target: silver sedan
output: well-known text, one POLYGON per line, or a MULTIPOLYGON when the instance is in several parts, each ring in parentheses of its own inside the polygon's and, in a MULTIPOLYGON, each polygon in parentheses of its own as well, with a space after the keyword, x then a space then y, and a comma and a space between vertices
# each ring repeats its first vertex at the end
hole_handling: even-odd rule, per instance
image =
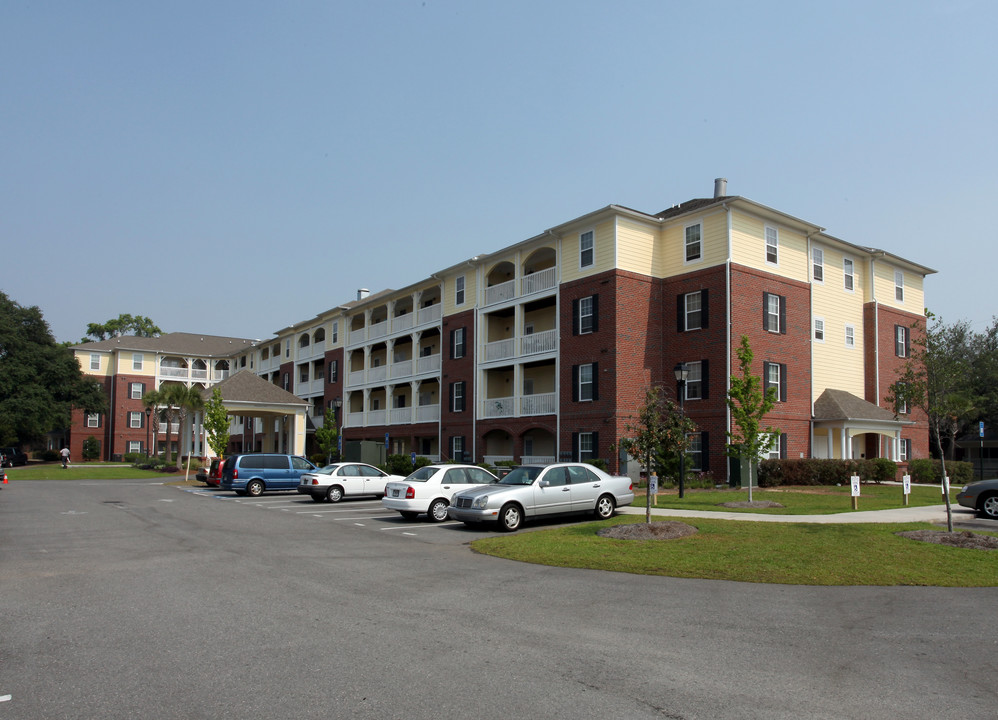
POLYGON ((495 484, 465 490, 454 495, 449 510, 449 517, 470 525, 491 521, 497 522, 501 530, 510 531, 518 529, 525 518, 570 513, 591 513, 601 520, 611 517, 616 507, 631 504, 635 498, 630 478, 610 475, 590 465, 581 463, 559 463, 546 466, 523 466, 515 469, 495 484))

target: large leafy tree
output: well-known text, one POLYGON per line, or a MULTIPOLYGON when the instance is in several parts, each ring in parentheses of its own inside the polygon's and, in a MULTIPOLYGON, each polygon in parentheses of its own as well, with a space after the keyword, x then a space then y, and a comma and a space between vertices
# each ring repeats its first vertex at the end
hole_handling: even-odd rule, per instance
POLYGON ((124 335, 132 335, 140 337, 157 337, 163 332, 149 317, 139 316, 133 316, 129 314, 121 314, 118 318, 114 318, 102 323, 88 323, 86 335, 80 342, 99 341, 124 335))
POLYGON ((207 442, 217 457, 222 458, 228 445, 230 434, 230 420, 222 398, 221 392, 218 388, 214 387, 210 398, 204 403, 205 413, 204 425, 207 433, 207 442))
POLYGON ((726 453, 748 463, 749 471, 748 500, 752 503, 752 470, 761 455, 771 449, 780 433, 779 429, 772 427, 763 427, 763 418, 774 407, 778 391, 773 386, 764 391, 761 378, 752 374, 752 364, 754 357, 748 337, 743 335, 737 353, 741 376, 732 376, 726 402, 731 411, 732 429, 727 434, 729 441, 726 453))
POLYGON ((73 408, 93 413, 107 413, 107 402, 102 391, 94 381, 85 377, 71 350, 56 343, 38 306, 23 307, 0 291, 0 443, 7 445, 26 445, 40 440, 50 431, 69 427, 73 408))
MULTIPOLYGON (((940 457, 942 477, 946 477, 946 454, 944 450, 944 438, 952 446, 967 420, 975 414, 975 395, 973 389, 973 367, 969 326, 963 322, 948 326, 927 310, 925 327, 917 322, 912 329, 911 352, 895 381, 890 386, 885 400, 898 415, 903 409, 918 408, 925 414, 940 457)), ((944 492, 948 530, 952 532, 952 513, 949 493, 944 492)), ((941 477, 941 486, 946 483, 941 477)))

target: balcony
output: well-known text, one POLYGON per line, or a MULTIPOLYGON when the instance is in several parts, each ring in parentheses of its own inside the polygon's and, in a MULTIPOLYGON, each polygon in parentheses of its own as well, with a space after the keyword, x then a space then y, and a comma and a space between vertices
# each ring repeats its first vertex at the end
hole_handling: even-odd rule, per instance
POLYGON ((556 348, 557 344, 558 330, 550 330, 524 336, 521 340, 521 355, 528 355, 542 353, 553 352, 556 348))
POLYGON ((413 366, 412 359, 393 363, 390 367, 390 377, 393 379, 401 378, 411 376, 413 366))
POLYGON ((416 373, 421 374, 438 372, 441 367, 441 354, 439 353, 432 355, 418 357, 416 364, 416 373))
POLYGON ((199 381, 206 381, 208 378, 208 373, 207 369, 198 369, 196 368, 191 370, 191 379, 199 381))
POLYGON ((363 343, 366 339, 366 328, 363 327, 356 330, 351 330, 349 333, 349 344, 354 345, 363 343))
POLYGON ((160 366, 160 376, 165 377, 186 379, 189 375, 189 369, 185 367, 172 367, 160 366))
POLYGON ((410 313, 396 316, 392 319, 392 333, 400 332, 411 329, 414 324, 414 314, 410 313))
POLYGON ((545 415, 554 414, 556 407, 556 393, 525 395, 520 398, 520 416, 545 415))
POLYGON ((511 280, 486 288, 485 305, 487 306, 511 300, 515 297, 515 280, 511 280))
POLYGON ((420 325, 437 322, 442 318, 442 304, 438 302, 439 303, 422 308, 417 311, 417 323, 420 325))
POLYGON ((483 401, 481 418, 498 418, 513 417, 515 402, 513 397, 505 397, 503 398, 491 398, 483 401))
POLYGON ((417 406, 416 411, 416 423, 429 422, 435 422, 439 421, 440 415, 440 405, 432 404, 430 405, 417 406))
POLYGON ((361 385, 364 383, 365 375, 365 369, 358 370, 349 372, 347 376, 347 387, 361 385))
POLYGON ((552 464, 556 462, 555 456, 524 455, 522 455, 520 462, 524 465, 545 465, 552 464))
POLYGON ((382 321, 371 324, 368 329, 368 339, 375 339, 387 336, 388 332, 388 324, 387 320, 382 320, 382 321))
POLYGON ((368 370, 367 377, 367 382, 376 382, 385 381, 388 377, 387 373, 388 367, 384 364, 379 366, 372 367, 368 370))
POLYGON ((526 276, 521 280, 521 295, 527 295, 544 291, 555 287, 557 283, 556 267, 552 267, 526 276))
POLYGON ((485 349, 485 361, 488 362, 502 360, 514 357, 516 345, 514 338, 508 338, 498 341, 487 343, 485 349))

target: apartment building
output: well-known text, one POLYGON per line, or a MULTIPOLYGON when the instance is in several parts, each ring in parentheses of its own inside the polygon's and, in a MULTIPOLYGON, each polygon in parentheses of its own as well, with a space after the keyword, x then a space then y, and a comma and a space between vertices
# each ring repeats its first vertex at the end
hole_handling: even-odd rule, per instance
MULTIPOLYGON (((309 403, 310 427, 320 426, 326 409, 333 408, 344 439, 385 442, 392 453, 413 453, 437 460, 541 462, 602 458, 616 472, 627 460, 614 450, 653 383, 678 393, 672 368, 683 362, 689 373, 683 396, 684 409, 697 425, 690 461, 695 469, 726 478, 725 443, 730 421, 725 401, 729 377, 738 370, 736 351, 744 334, 756 354, 754 372, 777 390, 779 400, 766 422, 780 429, 773 457, 888 457, 900 462, 929 453, 927 423, 914 411, 896 417, 883 400, 911 347, 911 325, 923 317, 925 277, 935 271, 884 250, 838 239, 819 226, 740 196, 727 196, 724 180, 717 180, 713 194, 651 214, 616 205, 606 206, 492 253, 473 256, 399 290, 358 291, 356 299, 277 332, 272 340, 250 343, 226 356, 233 368, 247 369, 309 403)), ((236 426, 235 444, 248 442, 246 428, 236 426)))

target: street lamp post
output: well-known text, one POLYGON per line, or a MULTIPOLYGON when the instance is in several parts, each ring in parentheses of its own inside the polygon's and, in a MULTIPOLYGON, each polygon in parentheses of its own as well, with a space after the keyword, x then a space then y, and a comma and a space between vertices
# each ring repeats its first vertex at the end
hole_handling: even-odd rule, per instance
POLYGON ((152 411, 151 407, 146 407, 145 410, 147 435, 146 440, 146 456, 148 461, 150 455, 149 451, 150 429, 150 418, 152 411))
POLYGON ((677 382, 681 421, 680 426, 679 462, 679 498, 684 498, 685 460, 685 419, 684 410, 685 388, 689 372, 686 364, 681 362, 675 366, 674 371, 677 382))
POLYGON ((343 402, 341 397, 337 396, 333 401, 334 411, 337 433, 337 450, 338 460, 342 460, 342 432, 340 419, 340 415, 343 402))

